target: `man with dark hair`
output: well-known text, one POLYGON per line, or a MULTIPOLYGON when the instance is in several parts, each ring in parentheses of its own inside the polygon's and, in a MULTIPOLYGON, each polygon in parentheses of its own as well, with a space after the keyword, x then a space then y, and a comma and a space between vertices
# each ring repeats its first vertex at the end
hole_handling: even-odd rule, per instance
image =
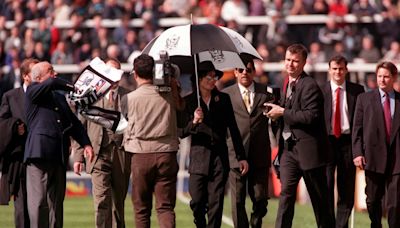
POLYGON ((289 77, 288 82, 284 87, 284 91, 281 102, 281 106, 273 104, 267 103, 266 106, 272 109, 265 114, 274 120, 279 119, 283 120, 281 136, 279 142, 281 190, 279 205, 275 227, 291 227, 294 214, 294 209, 296 198, 297 186, 302 176, 310 196, 318 227, 334 227, 334 212, 329 209, 328 202, 328 193, 326 172, 326 168, 328 152, 328 139, 325 128, 324 119, 324 101, 322 93, 315 80, 308 75, 303 71, 307 57, 307 50, 302 44, 293 44, 287 48, 285 56, 285 68, 289 77))
POLYGON ((229 174, 229 181, 231 193, 232 211, 232 216, 235 227, 257 227, 261 228, 263 217, 267 214, 268 196, 268 183, 269 169, 271 162, 271 149, 268 130, 268 118, 263 114, 264 108, 263 104, 269 101, 266 92, 266 87, 254 81, 255 71, 255 65, 251 58, 247 63, 245 69, 235 69, 234 72, 237 83, 227 88, 223 92, 229 94, 232 104, 235 117, 242 139, 245 150, 247 162, 249 163, 249 172, 243 176, 237 171, 239 167, 232 141, 232 139, 229 134, 228 140, 229 158, 231 170, 229 174), (247 191, 253 204, 253 210, 250 219, 250 224, 246 212, 245 203, 247 191))
POLYGON ((89 161, 93 159, 93 150, 88 136, 84 128, 81 123, 71 110, 63 94, 58 91, 74 91, 74 86, 56 77, 56 73, 50 63, 46 62, 41 62, 36 64, 32 67, 31 76, 32 81, 31 85, 27 87, 25 98, 26 117, 28 132, 25 149, 24 157, 27 167, 27 194, 28 208, 31 228, 52 227, 63 227, 63 203, 65 195, 66 185, 66 169, 69 157, 70 137, 77 141, 84 149, 84 154, 89 157, 89 161))
POLYGON ((399 129, 400 125, 400 94, 394 90, 393 86, 397 78, 398 71, 395 65, 391 62, 382 62, 376 66, 377 83, 379 88, 359 95, 357 100, 354 117, 352 137, 352 143, 353 161, 355 166, 365 171, 365 175, 366 183, 365 192, 367 196, 366 202, 369 215, 371 222, 371 227, 382 227, 381 219, 382 217, 382 199, 385 194, 389 196, 386 204, 389 228, 400 227, 400 139, 399 129))
POLYGON ((178 167, 177 159, 176 155, 179 145, 177 130, 176 109, 180 108, 181 100, 175 78, 171 78, 171 92, 158 92, 153 84, 153 76, 154 60, 149 55, 143 54, 135 58, 133 65, 133 74, 138 86, 136 90, 131 92, 125 96, 127 105, 126 110, 122 110, 128 121, 128 126, 124 136, 124 145, 126 152, 132 154, 131 166, 132 174, 132 199, 134 207, 135 219, 136 227, 150 227, 150 217, 151 215, 153 192, 156 200, 155 205, 160 227, 170 228, 175 227, 175 214, 174 210, 176 201, 176 187, 178 167))
MULTIPOLYGON (((124 210, 124 205, 129 183, 131 158, 129 153, 125 153, 122 143, 124 135, 115 133, 111 130, 106 128, 101 125, 86 119, 81 116, 81 120, 87 131, 95 152, 95 156, 92 162, 84 158, 83 151, 75 142, 72 147, 75 151, 75 160, 74 171, 79 175, 83 166, 83 162, 86 162, 86 169, 87 173, 91 174, 93 199, 95 211, 95 223, 96 227, 125 227, 124 210)), ((106 95, 95 103, 94 106, 108 110, 119 111, 127 104, 121 102, 123 98, 129 91, 116 83, 106 95)), ((106 61, 106 65, 120 69, 120 62, 115 59, 111 58, 106 61)))
POLYGON ((336 227, 341 228, 348 227, 348 220, 354 204, 355 178, 356 170, 353 164, 351 148, 351 133, 354 113, 356 100, 358 95, 364 92, 364 88, 360 85, 351 82, 346 80, 347 70, 347 61, 342 55, 338 55, 331 58, 329 62, 329 70, 330 82, 323 87, 324 99, 325 123, 330 145, 330 155, 327 170, 329 200, 331 208, 330 210, 334 211, 335 201, 334 203, 335 169, 337 172, 337 187, 338 195, 336 217, 336 227))
POLYGON ((11 196, 14 196, 14 206, 15 210, 14 215, 15 227, 20 228, 29 227, 29 217, 27 208, 26 183, 26 169, 23 163, 23 157, 27 131, 25 113, 24 111, 25 93, 27 87, 31 82, 31 68, 40 61, 30 58, 23 61, 20 68, 21 80, 23 83, 22 87, 11 90, 5 93, 2 99, 2 103, 0 109, 0 127, 4 133, 0 145, 0 159, 3 165, 1 172, 2 174, 0 182, 0 205, 8 205, 11 196))

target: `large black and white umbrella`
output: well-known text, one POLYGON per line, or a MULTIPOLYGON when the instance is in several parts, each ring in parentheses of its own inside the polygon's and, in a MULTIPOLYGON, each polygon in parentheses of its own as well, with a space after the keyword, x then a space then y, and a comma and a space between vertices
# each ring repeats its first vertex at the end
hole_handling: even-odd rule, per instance
POLYGON ((245 67, 239 56, 239 52, 229 35, 224 30, 217 26, 210 24, 206 24, 192 25, 187 25, 171 27, 163 32, 157 37, 152 40, 144 49, 142 53, 148 54, 158 60, 160 51, 166 51, 171 58, 172 62, 178 65, 181 69, 181 71, 190 73, 194 72, 195 63, 193 57, 197 57, 199 62, 207 61, 211 61, 216 69, 223 70, 245 67))
MULTIPOLYGON (((252 45, 243 37, 234 31, 226 28, 210 24, 198 24, 196 25, 190 24, 188 25, 178 26, 172 27, 162 32, 159 36, 155 38, 143 49, 142 53, 148 54, 155 59, 159 59, 159 55, 160 51, 166 51, 170 57, 172 62, 178 65, 182 72, 191 73, 195 73, 197 79, 197 62, 210 61, 217 70, 225 70, 237 68, 246 68, 239 54, 246 54, 256 58, 262 59, 252 45)), ((197 94, 199 99, 198 85, 197 87, 197 94)))

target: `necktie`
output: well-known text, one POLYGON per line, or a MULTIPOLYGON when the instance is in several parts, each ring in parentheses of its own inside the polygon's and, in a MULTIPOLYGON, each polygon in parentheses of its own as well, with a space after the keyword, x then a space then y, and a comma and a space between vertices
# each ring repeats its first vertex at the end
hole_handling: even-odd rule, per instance
POLYGON ((336 90, 336 102, 334 116, 333 126, 332 127, 333 131, 333 135, 337 138, 339 138, 341 134, 341 120, 340 103, 340 88, 339 86, 336 90))
MULTIPOLYGON (((286 107, 288 107, 290 102, 287 102, 292 98, 292 94, 294 90, 294 88, 296 81, 290 81, 287 87, 286 96, 285 108, 286 107)), ((283 129, 282 136, 284 140, 288 140, 292 135, 290 130, 290 126, 288 124, 284 123, 284 127, 283 129)))
POLYGON ((243 93, 243 100, 245 105, 248 112, 250 113, 251 109, 250 98, 249 90, 245 89, 243 93))
POLYGON ((391 116, 390 101, 389 94, 387 93, 385 93, 384 110, 385 125, 386 129, 386 139, 388 143, 390 142, 390 138, 391 124, 391 116))
POLYGON ((112 105, 114 102, 114 95, 115 91, 111 90, 110 89, 108 100, 110 105, 112 105))

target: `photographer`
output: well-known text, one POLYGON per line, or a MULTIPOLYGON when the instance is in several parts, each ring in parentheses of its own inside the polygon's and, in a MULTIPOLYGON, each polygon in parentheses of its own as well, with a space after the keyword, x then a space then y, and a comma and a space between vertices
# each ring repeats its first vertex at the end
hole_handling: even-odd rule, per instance
POLYGON ((125 141, 124 145, 126 152, 132 153, 132 160, 131 164, 132 176, 132 197, 134 208, 136 227, 150 227, 150 221, 153 191, 156 199, 156 209, 160 227, 175 227, 175 214, 174 209, 176 201, 176 187, 178 167, 176 154, 178 149, 179 143, 177 134, 176 113, 177 108, 182 109, 182 101, 179 95, 178 90, 177 81, 173 76, 171 79, 171 92, 161 92, 157 91, 153 83, 153 76, 154 62, 153 58, 143 53, 135 59, 133 72, 134 78, 138 85, 137 89, 126 96, 127 101, 127 106, 126 110, 122 110, 128 121, 128 127, 125 133, 125 141))

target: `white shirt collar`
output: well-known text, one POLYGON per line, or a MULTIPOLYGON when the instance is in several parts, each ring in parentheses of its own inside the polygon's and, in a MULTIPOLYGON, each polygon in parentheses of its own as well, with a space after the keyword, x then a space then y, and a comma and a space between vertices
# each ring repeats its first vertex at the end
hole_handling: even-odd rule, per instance
POLYGON ((239 83, 238 82, 239 89, 241 94, 243 94, 245 90, 247 90, 251 93, 254 93, 255 92, 255 88, 254 83, 253 81, 252 84, 248 87, 247 88, 242 85, 239 83))
POLYGON ((340 87, 342 91, 345 91, 346 89, 346 81, 343 81, 345 82, 341 85, 338 85, 331 80, 330 83, 332 91, 333 92, 335 92, 337 88, 338 88, 340 87))

